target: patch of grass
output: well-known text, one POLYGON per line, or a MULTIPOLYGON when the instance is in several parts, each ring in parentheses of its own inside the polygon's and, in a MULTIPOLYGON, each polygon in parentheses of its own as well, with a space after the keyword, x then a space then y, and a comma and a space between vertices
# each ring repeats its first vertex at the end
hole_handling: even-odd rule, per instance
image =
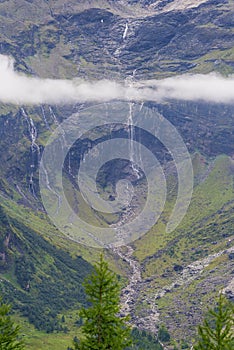
MULTIPOLYGON (((207 174, 207 167, 205 168, 204 176, 198 185, 195 187, 190 205, 185 217, 177 229, 168 235, 165 230, 167 220, 173 205, 173 201, 166 203, 165 209, 161 217, 154 227, 144 236, 133 244, 136 247, 135 256, 141 261, 163 249, 168 249, 169 253, 170 243, 175 247, 173 254, 171 252, 171 259, 176 261, 181 254, 185 249, 189 249, 189 246, 195 248, 199 246, 200 234, 196 239, 196 235, 192 236, 188 235, 193 227, 197 232, 205 225, 203 230, 204 234, 209 225, 215 224, 214 219, 218 221, 221 217, 223 212, 231 210, 232 204, 224 210, 225 204, 231 202, 233 198, 231 163, 230 157, 222 156, 216 158, 210 166, 207 174), (175 246, 176 240, 180 243, 175 246), (214 216, 216 213, 216 219, 214 216)), ((157 271, 156 264, 149 261, 147 267, 148 275, 154 274, 154 270, 157 271), (150 267, 152 264, 152 270, 150 267)), ((212 233, 211 227, 209 229, 209 238, 212 233)), ((200 171, 196 170, 197 174, 200 171)), ((219 240, 222 238, 220 235, 219 240)))
POLYGON ((75 324, 76 318, 72 312, 64 316, 66 321, 64 325, 69 326, 69 331, 67 334, 63 333, 53 333, 49 334, 45 332, 36 330, 34 326, 29 324, 26 318, 15 315, 13 317, 16 323, 20 325, 21 330, 20 333, 23 334, 23 339, 28 350, 35 350, 42 349, 49 350, 53 349, 60 350, 65 350, 68 346, 72 347, 72 341, 75 336, 79 337, 80 333, 79 328, 75 324))

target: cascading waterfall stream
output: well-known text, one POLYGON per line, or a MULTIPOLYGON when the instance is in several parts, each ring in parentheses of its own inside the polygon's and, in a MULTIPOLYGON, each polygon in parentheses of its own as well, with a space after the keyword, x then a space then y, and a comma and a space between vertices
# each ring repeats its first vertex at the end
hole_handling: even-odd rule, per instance
POLYGON ((128 23, 126 23, 124 32, 122 37, 124 40, 127 36, 128 30, 128 23))
POLYGON ((131 101, 129 104, 128 127, 129 129, 129 137, 130 143, 129 152, 130 160, 133 164, 134 160, 134 128, 133 124, 132 113, 133 104, 131 101))
POLYGON ((129 113, 127 123, 128 123, 129 137, 130 142, 129 147, 129 156, 131 163, 131 168, 132 170, 134 175, 136 176, 137 180, 140 178, 140 174, 139 170, 136 166, 136 155, 137 157, 134 147, 135 129, 136 128, 134 128, 132 115, 134 103, 130 101, 129 106, 129 113))
POLYGON ((36 142, 37 136, 37 130, 35 126, 32 118, 30 116, 29 121, 29 126, 31 138, 32 144, 31 142, 32 159, 33 163, 31 165, 32 172, 31 170, 29 185, 32 193, 35 198, 37 197, 35 191, 33 178, 34 174, 34 170, 36 167, 38 161, 38 157, 36 160, 34 154, 37 153, 37 157, 41 156, 40 155, 40 149, 36 142))
MULTIPOLYGON (((62 136, 62 138, 60 139, 62 143, 62 145, 61 143, 62 149, 67 147, 67 143, 66 139, 65 132, 61 126, 52 107, 50 105, 49 107, 49 111, 52 118, 54 122, 54 124, 58 127, 60 132, 62 136)), ((70 156, 70 152, 68 152, 68 173, 73 177, 71 166, 70 156)))
POLYGON ((50 127, 46 117, 46 116, 45 110, 42 104, 41 106, 40 106, 43 118, 45 124, 47 129, 50 130, 50 127))
POLYGON ((156 306, 155 301, 155 297, 150 297, 146 300, 148 304, 147 308, 144 315, 137 316, 135 311, 136 303, 139 300, 140 294, 145 284, 141 274, 141 266, 139 262, 135 259, 132 256, 134 252, 133 248, 129 245, 125 245, 123 250, 121 247, 112 247, 113 252, 126 262, 127 262, 131 270, 131 274, 129 276, 129 280, 127 286, 122 290, 121 299, 121 314, 131 316, 131 323, 136 327, 143 330, 146 330, 155 334, 157 334, 157 324, 159 320, 159 313, 156 306))
MULTIPOLYGON (((30 171, 31 169, 29 180, 29 187, 30 191, 35 198, 37 198, 35 190, 34 181, 34 174, 37 167, 39 161, 40 161, 40 165, 45 177, 46 186, 50 192, 54 194, 57 198, 57 204, 56 213, 58 214, 59 210, 61 206, 61 197, 51 186, 49 179, 48 173, 46 168, 44 165, 42 160, 40 160, 41 153, 40 148, 36 141, 37 141, 38 134, 37 129, 32 118, 26 112, 25 108, 21 107, 21 112, 27 123, 31 142, 31 158, 30 171)), ((53 118, 55 125, 60 125, 51 107, 49 107, 50 114, 53 118)), ((45 110, 43 106, 41 106, 44 121, 48 129, 48 123, 46 117, 45 110)), ((63 131, 62 135, 63 135, 62 139, 65 145, 65 136, 63 131)))
POLYGON ((53 120, 55 125, 58 126, 59 126, 60 123, 59 122, 51 106, 47 107, 49 108, 49 111, 51 116, 53 120))
MULTIPOLYGON (((48 172, 43 162, 43 160, 41 160, 40 165, 42 170, 43 170, 45 178, 46 186, 49 191, 56 196, 57 200, 56 215, 58 215, 62 203, 62 199, 60 195, 56 190, 52 188, 50 183, 49 180, 48 172)), ((65 133, 60 124, 51 106, 49 106, 49 111, 54 123, 61 133, 62 137, 60 140, 61 140, 61 146, 63 150, 67 145, 66 139, 65 137, 65 133)), ((45 117, 45 112, 43 108, 43 113, 45 117)))
MULTIPOLYGON (((131 323, 140 329, 149 331, 157 335, 157 326, 159 319, 159 313, 156 306, 154 297, 147 297, 147 306, 141 314, 136 314, 136 305, 140 298, 144 288, 146 286, 145 282, 142 278, 141 272, 142 272, 141 264, 133 257, 134 249, 129 245, 125 245, 122 247, 111 247, 113 252, 129 265, 131 271, 128 276, 129 280, 127 286, 123 289, 121 297, 121 314, 126 315, 131 314, 131 323)), ((134 179, 138 180, 141 176, 141 173, 136 164, 141 164, 141 158, 140 147, 138 148, 135 140, 134 113, 134 103, 129 101, 129 111, 127 119, 129 142, 129 159, 131 163, 131 174, 134 175, 134 179)), ((137 215, 135 207, 130 203, 121 217, 118 223, 111 226, 117 228, 117 233, 118 239, 124 241, 124 230, 120 227, 130 221, 137 215)), ((127 78, 129 85, 135 73, 133 71, 133 75, 127 78)))
POLYGON ((28 116, 28 115, 24 108, 22 107, 21 106, 21 111, 22 115, 25 119, 28 125, 28 129, 31 141, 31 162, 30 167, 31 173, 30 171, 29 187, 30 191, 35 198, 37 198, 35 191, 34 180, 34 172, 38 163, 38 162, 40 155, 40 148, 36 142, 38 134, 36 127, 32 118, 28 116))
MULTIPOLYGON (((150 331, 156 334, 157 332, 157 324, 159 319, 159 315, 154 298, 146 301, 149 302, 147 313, 144 317, 136 315, 135 309, 137 300, 144 285, 141 274, 142 269, 140 263, 133 257, 134 249, 129 245, 124 245, 123 249, 120 247, 109 246, 112 251, 129 265, 131 271, 128 276, 129 280, 127 286, 123 289, 121 297, 121 313, 125 315, 130 314, 132 318, 131 323, 135 325, 136 327, 150 331)), ((142 164, 140 148, 135 147, 135 130, 133 122, 133 111, 134 103, 129 101, 129 113, 127 117, 127 121, 129 138, 129 156, 131 164, 131 169, 136 181, 141 177, 140 171, 135 164, 142 164)), ((112 227, 118 228, 117 235, 119 241, 124 240, 124 235, 121 228, 122 225, 130 221, 135 214, 133 209, 130 204, 117 224, 112 225, 112 227)), ((126 23, 122 36, 123 42, 122 46, 116 49, 115 54, 116 59, 118 59, 120 67, 121 67, 120 55, 123 48, 126 45, 129 35, 133 35, 134 29, 130 29, 130 24, 126 23)), ((136 70, 133 70, 132 74, 125 79, 126 84, 130 85, 136 74, 136 70)))
POLYGON ((43 160, 42 161, 41 159, 40 166, 44 173, 46 185, 47 189, 53 194, 57 197, 57 204, 56 211, 56 215, 58 215, 60 207, 61 207, 62 200, 60 195, 52 188, 50 184, 49 179, 48 173, 46 167, 44 165, 43 160))

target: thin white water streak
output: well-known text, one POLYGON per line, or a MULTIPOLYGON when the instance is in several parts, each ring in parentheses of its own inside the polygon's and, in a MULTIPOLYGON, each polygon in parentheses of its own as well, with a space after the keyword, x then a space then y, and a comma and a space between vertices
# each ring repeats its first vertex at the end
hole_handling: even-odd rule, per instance
POLYGON ((43 118, 44 122, 46 126, 46 128, 50 130, 50 127, 46 117, 46 115, 44 107, 42 105, 40 106, 43 118))
POLYGON ((40 163, 40 167, 43 172, 44 173, 46 186, 49 191, 56 196, 57 200, 56 215, 58 215, 60 207, 61 207, 62 200, 60 195, 52 188, 49 179, 48 172, 45 166, 44 167, 43 158, 40 163))
POLYGON ((126 23, 124 32, 122 37, 124 40, 127 36, 128 30, 128 23, 126 23))
MULTIPOLYGON (((129 142, 130 140, 129 147, 129 156, 131 163, 131 167, 134 174, 134 176, 135 174, 138 180, 140 177, 139 171, 135 164, 136 163, 134 145, 135 133, 135 129, 132 116, 134 103, 130 101, 129 106, 129 112, 128 119, 127 124, 128 122, 129 138, 129 142)), ((140 151, 139 152, 140 154, 140 151)))
POLYGON ((21 107, 21 111, 22 115, 25 119, 28 125, 28 129, 31 141, 31 152, 32 160, 30 166, 30 170, 31 170, 30 174, 29 183, 29 187, 30 191, 35 198, 37 198, 35 191, 34 184, 34 171, 36 167, 37 164, 35 164, 38 160, 40 156, 40 148, 36 142, 38 134, 37 131, 36 127, 32 118, 28 116, 28 115, 23 107, 21 107), (35 155, 36 152, 36 157, 35 155))

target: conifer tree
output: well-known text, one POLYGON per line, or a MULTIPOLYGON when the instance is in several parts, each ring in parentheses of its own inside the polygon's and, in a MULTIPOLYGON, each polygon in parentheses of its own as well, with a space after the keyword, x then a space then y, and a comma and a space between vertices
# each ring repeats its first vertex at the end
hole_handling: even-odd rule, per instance
POLYGON ((207 317, 204 321, 203 325, 199 326, 198 330, 199 338, 200 338, 198 344, 194 346, 195 350, 234 350, 234 308, 232 304, 227 301, 223 294, 220 294, 216 310, 209 310, 209 320, 207 317))
POLYGON ((18 339, 19 337, 19 326, 14 325, 14 323, 9 315, 10 309, 12 308, 8 305, 3 303, 1 298, 0 300, 0 350, 22 350, 24 349, 23 342, 18 339))
POLYGON ((87 301, 91 304, 87 309, 83 308, 81 311, 80 315, 83 319, 83 325, 81 328, 84 336, 85 337, 78 342, 74 342, 75 349, 84 350, 102 350, 109 349, 120 350, 124 349, 131 344, 130 332, 130 328, 127 324, 127 318, 119 316, 120 308, 120 287, 116 275, 110 271, 108 265, 104 260, 101 254, 99 263, 95 265, 95 270, 85 282, 84 285, 87 297, 87 301))

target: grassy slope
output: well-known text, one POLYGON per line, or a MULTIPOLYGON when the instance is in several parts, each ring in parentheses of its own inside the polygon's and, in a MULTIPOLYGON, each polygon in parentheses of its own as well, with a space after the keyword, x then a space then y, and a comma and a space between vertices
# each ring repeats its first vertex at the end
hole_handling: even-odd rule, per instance
MULTIPOLYGON (((174 266, 178 265, 185 267, 194 262, 205 258, 209 255, 231 247, 233 239, 234 212, 233 193, 233 160, 225 156, 219 156, 210 163, 205 163, 202 156, 196 155, 193 160, 195 176, 200 181, 196 184, 188 212, 179 227, 169 236, 165 233, 165 225, 161 218, 149 233, 133 244, 136 246, 135 257, 142 262, 145 271, 143 276, 153 278, 143 293, 153 295, 164 287, 168 286, 182 275, 174 270, 174 266)), ((172 289, 156 301, 161 316, 160 320, 167 325, 175 339, 190 339, 195 334, 197 325, 206 309, 204 305, 211 303, 217 295, 218 290, 224 287, 232 278, 232 262, 225 253, 211 261, 197 276, 172 289), (184 325, 183 330, 180 324, 184 325)), ((144 295, 139 300, 138 311, 144 310, 145 306, 142 302, 144 295)), ((168 215, 168 211, 171 206, 169 202, 164 214, 164 220, 168 215)))
POLYGON ((37 349, 49 350, 53 349, 60 350, 65 350, 68 346, 72 346, 72 341, 75 336, 79 336, 79 330, 77 326, 75 326, 75 321, 78 319, 77 312, 68 312, 64 314, 65 316, 65 321, 64 325, 65 325, 69 328, 69 332, 67 334, 61 333, 51 333, 49 334, 45 332, 36 330, 34 326, 29 324, 27 320, 21 317, 17 316, 14 317, 15 322, 19 324, 21 328, 21 334, 23 334, 23 338, 26 346, 26 349, 31 350, 39 350, 37 349))
MULTIPOLYGON (((140 240, 134 243, 136 248, 135 255, 145 266, 145 277, 154 276, 147 294, 151 294, 153 290, 157 291, 164 285, 170 284, 178 276, 172 267, 176 264, 185 266, 194 261, 225 248, 228 240, 231 236, 231 212, 233 195, 231 166, 232 162, 228 157, 220 156, 210 164, 205 164, 203 156, 197 155, 194 159, 194 168, 196 176, 202 181, 195 187, 190 208, 185 218, 178 229, 169 237, 163 234, 165 225, 160 222, 146 235, 140 240), (173 242, 173 252, 170 246, 173 242), (222 226, 222 234, 219 233, 222 226), (161 255, 157 256, 160 250, 161 255), (166 273, 166 277, 161 276, 166 273), (212 244, 215 240, 216 244, 212 244)), ((226 269, 229 261, 227 255, 216 259, 204 271, 203 275, 198 279, 167 294, 157 302, 161 315, 165 321, 169 315, 173 322, 168 325, 172 332, 180 338, 184 335, 179 331, 180 322, 186 322, 186 313, 182 311, 179 315, 175 312, 178 306, 185 310, 190 310, 192 303, 196 302, 197 290, 208 280, 207 295, 199 297, 199 302, 204 302, 215 295, 217 291, 217 286, 220 282, 220 288, 224 281, 218 279, 221 272, 228 277, 226 269), (212 277, 218 280, 215 290, 209 287, 209 277, 212 269, 212 277)), ((94 260, 98 252, 86 251, 78 245, 59 237, 57 231, 46 220, 27 210, 11 204, 7 210, 16 217, 20 216, 27 225, 33 225, 35 230, 47 232, 46 239, 61 247, 67 247, 73 255, 79 252, 94 260)), ((69 334, 49 334, 36 330, 31 325, 25 338, 29 349, 43 348, 48 349, 64 349, 64 345, 68 346, 71 339, 76 335, 77 330, 73 323, 78 317, 68 311, 65 315, 67 325, 70 330, 69 334)), ((166 217, 173 203, 169 203, 163 217, 166 217)), ((28 327, 24 320, 18 318, 24 329, 28 327)), ((200 308, 195 320, 201 316, 200 308)))
MULTIPOLYGON (((185 217, 177 229, 168 236, 165 231, 165 221, 161 219, 151 230, 151 231, 134 244, 136 248, 136 256, 141 262, 148 256, 152 255, 160 249, 166 249, 169 242, 179 236, 182 238, 186 233, 191 231, 191 228, 196 228, 197 232, 201 228, 204 223, 208 226, 213 219, 213 215, 223 208, 225 205, 233 200, 233 176, 232 172, 233 162, 229 157, 223 156, 218 157, 209 164, 209 168, 202 170, 209 173, 207 174, 200 175, 202 178, 202 182, 195 186, 190 206, 185 217)), ((168 217, 174 201, 174 200, 168 203, 162 216, 165 220, 168 217)), ((195 242, 186 241, 186 245, 190 250, 190 245, 194 244, 194 246, 200 242, 196 242, 196 237, 194 237, 195 242)), ((151 274, 153 273, 153 266, 148 263, 147 271, 151 274), (150 272, 150 265, 152 269, 150 272)), ((200 164, 195 164, 196 167, 205 167, 202 160, 200 164)), ((199 172, 199 169, 195 169, 195 173, 199 172)), ((178 250, 176 254, 179 255, 180 251, 178 250)), ((198 163, 197 158, 194 162, 198 163)), ((201 240, 199 236, 197 240, 201 240)))

